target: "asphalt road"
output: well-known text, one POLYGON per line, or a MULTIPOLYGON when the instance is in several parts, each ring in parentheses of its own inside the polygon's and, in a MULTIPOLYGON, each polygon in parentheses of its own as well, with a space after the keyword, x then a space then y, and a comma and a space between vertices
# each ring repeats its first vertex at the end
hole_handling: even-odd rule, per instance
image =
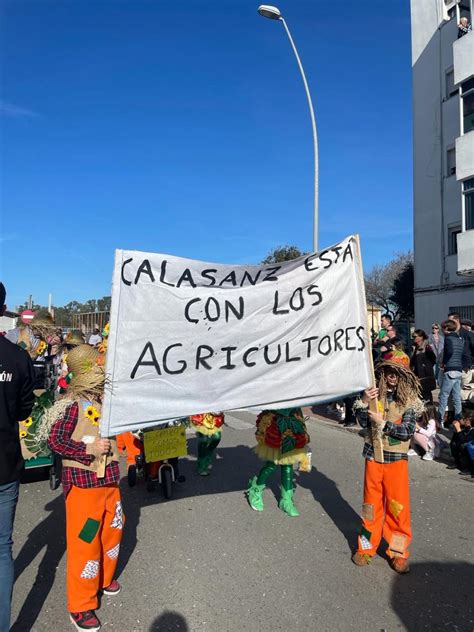
MULTIPOLYGON (((266 492, 264 513, 251 511, 242 492, 261 465, 251 449, 254 443, 252 417, 241 413, 228 419, 212 475, 206 478, 196 475, 194 455, 182 460, 181 472, 187 476, 186 482, 175 486, 173 499, 165 502, 160 493, 147 493, 142 482, 131 490, 123 480, 123 502, 127 519, 119 563, 122 592, 114 598, 104 598, 99 614, 104 630, 127 632, 309 632, 421 630, 469 632, 474 630, 473 566, 474 484, 438 462, 411 461, 413 539, 410 575, 397 576, 381 555, 370 567, 358 568, 349 561, 358 530, 363 478, 362 440, 357 435, 312 419, 309 423, 315 469, 299 476, 296 503, 302 516, 290 519, 277 508, 278 478, 266 492)), ((46 480, 22 485, 15 527, 16 579, 12 620, 14 632, 72 630, 65 608, 65 553, 63 497, 60 490, 51 493, 46 480)), ((196 454, 196 440, 190 435, 190 455, 196 454)))

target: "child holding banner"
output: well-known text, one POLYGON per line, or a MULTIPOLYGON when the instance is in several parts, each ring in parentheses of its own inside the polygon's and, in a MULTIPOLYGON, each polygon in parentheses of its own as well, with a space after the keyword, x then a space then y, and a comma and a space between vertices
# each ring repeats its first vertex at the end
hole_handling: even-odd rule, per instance
POLYGON ((387 552, 390 566, 398 573, 409 572, 409 546, 412 538, 409 495, 408 456, 410 441, 415 431, 416 420, 423 411, 418 380, 409 368, 405 354, 398 354, 390 360, 381 362, 376 369, 377 387, 369 388, 364 393, 361 400, 357 400, 354 406, 359 423, 368 429, 363 454, 365 459, 364 496, 362 510, 362 525, 358 540, 358 548, 351 560, 358 566, 368 565, 375 554, 383 536, 388 544, 387 552), (371 412, 368 408, 370 400, 377 400, 377 412, 371 412))
POLYGON ((209 475, 211 470, 215 451, 221 440, 221 428, 224 423, 224 413, 209 412, 204 414, 192 415, 190 418, 191 424, 196 431, 198 442, 198 451, 197 468, 198 472, 201 476, 205 476, 209 475))
POLYGON ((77 630, 98 631, 101 625, 95 613, 98 603, 98 592, 113 596, 121 591, 120 583, 113 579, 118 557, 124 521, 119 486, 120 473, 115 439, 100 439, 99 428, 101 404, 105 382, 105 373, 102 366, 103 358, 97 350, 83 343, 70 351, 67 359, 70 381, 64 398, 58 401, 45 415, 45 429, 49 434, 48 443, 51 449, 63 456, 62 480, 66 506, 67 568, 67 604, 71 620, 77 630))
POLYGON ((310 442, 301 408, 289 408, 271 411, 267 410, 259 414, 256 421, 257 427, 256 433, 257 445, 255 449, 258 456, 266 462, 259 474, 250 480, 247 492, 248 501, 252 509, 259 511, 264 511, 263 492, 269 479, 273 474, 279 464, 281 469, 281 497, 279 503, 279 508, 293 518, 300 515, 293 503, 293 465, 303 460, 306 456, 305 446, 310 442))

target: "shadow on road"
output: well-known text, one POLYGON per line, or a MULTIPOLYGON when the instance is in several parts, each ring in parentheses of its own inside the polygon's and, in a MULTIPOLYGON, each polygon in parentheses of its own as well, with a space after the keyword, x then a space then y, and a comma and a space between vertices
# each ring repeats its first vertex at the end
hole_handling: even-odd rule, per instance
MULTIPOLYGON (((413 562, 411 566, 411 572, 407 575, 395 576, 392 584, 391 599, 392 607, 408 632, 417 632, 421 630, 440 631, 466 631, 474 629, 474 604, 472 596, 472 588, 474 584, 474 565, 466 562, 437 562, 419 563, 413 562)), ((466 538, 468 547, 471 539, 466 538)))
POLYGON ((310 474, 302 474, 298 479, 298 485, 311 491, 316 502, 318 502, 329 517, 345 538, 351 551, 356 545, 357 532, 360 526, 360 517, 354 510, 341 494, 336 483, 320 471, 313 468, 310 474))
MULTIPOLYGON (((123 572, 137 544, 137 533, 142 507, 169 502, 175 502, 185 498, 228 493, 236 491, 244 491, 247 487, 249 479, 258 472, 262 465, 262 461, 257 457, 252 449, 245 445, 232 447, 218 447, 216 451, 217 455, 211 475, 204 477, 198 475, 196 471, 196 462, 186 458, 179 459, 179 472, 186 477, 186 481, 182 483, 176 483, 173 487, 173 498, 166 501, 160 489, 153 492, 147 492, 144 481, 139 481, 135 487, 130 488, 127 483, 127 479, 123 478, 121 482, 122 501, 126 520, 117 569, 117 578, 123 572)), ((197 453, 197 440, 190 438, 187 443, 190 455, 197 453)))
POLYGON ((176 631, 183 632, 190 632, 185 618, 178 613, 171 611, 166 611, 155 619, 149 629, 149 632, 172 632, 176 631))
POLYGON ((12 627, 10 632, 24 632, 32 629, 35 622, 54 583, 57 567, 64 554, 66 545, 65 540, 65 515, 64 500, 62 494, 57 496, 45 506, 45 510, 50 512, 48 516, 37 525, 30 533, 27 540, 20 551, 15 560, 15 580, 30 566, 38 555, 42 555, 35 580, 29 592, 25 597, 20 611, 16 621, 12 627))

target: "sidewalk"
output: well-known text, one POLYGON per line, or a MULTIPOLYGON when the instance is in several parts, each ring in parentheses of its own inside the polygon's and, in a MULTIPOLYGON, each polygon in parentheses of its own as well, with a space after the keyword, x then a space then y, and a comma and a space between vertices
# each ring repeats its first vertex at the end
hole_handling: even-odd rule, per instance
MULTIPOLYGON (((327 410, 329 404, 323 404, 315 406, 303 408, 304 414, 312 420, 332 427, 337 430, 357 434, 363 437, 364 430, 358 424, 348 427, 344 426, 344 421, 341 421, 337 418, 336 413, 332 413, 327 410)), ((453 461, 450 452, 449 444, 451 439, 451 428, 448 427, 437 432, 438 437, 442 440, 443 444, 440 455, 434 460, 446 464, 451 464, 453 461)), ((439 389, 432 393, 436 405, 438 400, 439 389)))

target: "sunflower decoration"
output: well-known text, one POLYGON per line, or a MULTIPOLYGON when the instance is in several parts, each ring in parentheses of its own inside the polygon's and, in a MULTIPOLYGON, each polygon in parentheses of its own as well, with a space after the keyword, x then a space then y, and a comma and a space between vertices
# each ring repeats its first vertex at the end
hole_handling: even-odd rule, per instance
POLYGON ((21 422, 23 426, 27 427, 31 426, 33 422, 33 418, 31 416, 21 422))
POLYGON ((47 344, 45 341, 41 340, 35 350, 35 353, 39 356, 43 355, 47 348, 47 344))
POLYGON ((25 430, 20 429, 19 433, 20 439, 24 439, 28 434, 29 433, 25 430))
POLYGON ((91 421, 92 425, 97 426, 99 425, 100 415, 99 411, 92 405, 89 405, 85 410, 85 416, 91 421))
POLYGON ((102 336, 105 338, 107 338, 109 334, 109 323, 107 323, 104 327, 102 332, 102 336))

